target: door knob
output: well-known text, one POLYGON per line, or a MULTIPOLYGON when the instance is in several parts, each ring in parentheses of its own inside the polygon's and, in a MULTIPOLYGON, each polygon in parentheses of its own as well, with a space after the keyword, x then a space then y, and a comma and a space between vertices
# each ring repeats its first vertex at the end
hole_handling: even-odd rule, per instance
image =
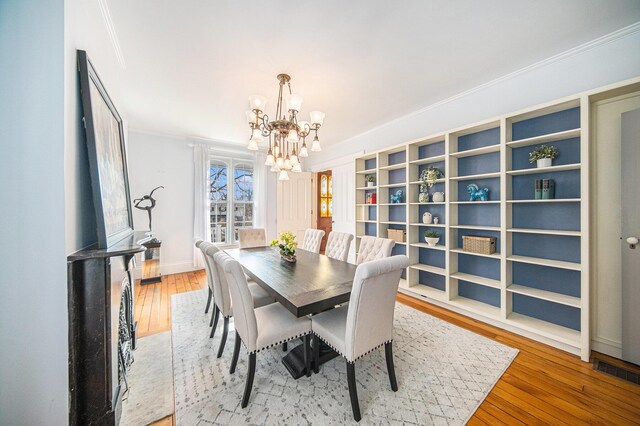
POLYGON ((627 245, 628 244, 629 244, 629 248, 634 249, 635 249, 637 244, 640 242, 638 238, 636 237, 630 237, 626 238, 627 245))

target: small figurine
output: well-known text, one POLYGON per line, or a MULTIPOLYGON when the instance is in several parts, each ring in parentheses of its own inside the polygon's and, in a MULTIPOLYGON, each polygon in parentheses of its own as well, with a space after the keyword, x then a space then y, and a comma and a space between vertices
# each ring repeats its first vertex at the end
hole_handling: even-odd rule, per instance
POLYGON ((393 194, 391 196, 391 203, 395 203, 394 204, 398 203, 402 203, 403 201, 404 194, 403 190, 398 190, 393 194))
POLYGON ((484 188, 480 189, 477 184, 471 184, 467 187, 470 198, 469 201, 488 201, 489 192, 489 188, 484 188))

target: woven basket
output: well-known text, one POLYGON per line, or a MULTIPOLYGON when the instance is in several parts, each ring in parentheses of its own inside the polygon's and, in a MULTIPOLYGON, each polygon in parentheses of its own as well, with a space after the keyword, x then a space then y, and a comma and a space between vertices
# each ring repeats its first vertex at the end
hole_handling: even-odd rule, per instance
POLYGON ((393 240, 397 242, 406 242, 406 232, 405 230, 395 229, 388 229, 388 238, 393 240))
POLYGON ((466 235, 462 236, 463 244, 463 250, 474 253, 485 254, 492 254, 496 252, 496 237, 492 237, 470 236, 466 235))

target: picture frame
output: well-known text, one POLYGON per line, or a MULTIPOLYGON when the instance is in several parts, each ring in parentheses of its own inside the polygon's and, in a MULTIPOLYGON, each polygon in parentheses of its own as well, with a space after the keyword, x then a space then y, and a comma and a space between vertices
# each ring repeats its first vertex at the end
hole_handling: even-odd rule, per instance
POLYGON ((122 119, 89 58, 85 50, 78 50, 77 55, 82 107, 92 189, 97 231, 97 244, 99 249, 106 249, 133 233, 133 218, 128 176, 124 130, 122 119))

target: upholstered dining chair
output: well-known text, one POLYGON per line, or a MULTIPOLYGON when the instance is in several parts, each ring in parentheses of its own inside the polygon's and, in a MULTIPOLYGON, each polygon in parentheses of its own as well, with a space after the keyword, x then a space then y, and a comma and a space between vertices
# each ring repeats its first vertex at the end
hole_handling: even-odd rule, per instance
POLYGON ((315 253, 319 253, 321 245, 322 239, 325 235, 325 231, 317 229, 309 228, 305 230, 304 239, 302 244, 301 249, 315 253))
POLYGON ((242 229, 238 229, 239 245, 240 248, 245 248, 262 247, 267 246, 266 238, 265 229, 261 228, 246 228, 242 229))
POLYGON ((374 260, 389 257, 395 244, 394 240, 369 236, 363 236, 361 240, 356 261, 357 265, 374 260))
POLYGON ((229 286, 234 309, 234 323, 236 332, 234 351, 230 368, 230 374, 234 373, 237 364, 241 342, 245 347, 249 354, 248 370, 241 405, 242 409, 247 406, 252 389, 256 363, 256 354, 261 351, 291 340, 303 337, 304 343, 304 359, 307 376, 311 375, 311 360, 310 345, 311 321, 306 317, 297 318, 279 303, 275 303, 261 307, 255 307, 255 303, 240 264, 225 253, 217 253, 215 257, 216 262, 223 267, 229 286))
MULTIPOLYGON (((204 252, 206 247, 205 245, 211 243, 207 243, 202 240, 197 240, 195 243, 195 247, 199 249, 202 253, 203 258, 205 267, 205 271, 207 280, 208 288, 208 294, 207 301, 205 309, 205 314, 207 314, 209 310, 212 301, 213 293, 213 285, 211 273, 209 269, 209 265, 206 259, 206 256, 204 252)), ((213 315, 212 318, 213 321, 213 315)))
MULTIPOLYGON (((223 327, 223 333, 217 355, 218 359, 222 356, 226 342, 228 333, 229 319, 233 315, 232 304, 226 275, 219 264, 215 261, 214 256, 222 251, 212 244, 205 251, 206 258, 209 263, 212 274, 214 286, 214 294, 213 298, 214 304, 214 319, 212 329, 210 333, 210 339, 214 336, 218 321, 219 316, 222 315, 224 324, 223 327)), ((254 282, 248 282, 247 285, 255 306, 264 306, 275 302, 275 299, 268 294, 264 289, 254 282)))
POLYGON ((393 361, 392 346, 395 299, 402 271, 409 266, 409 260, 404 254, 363 263, 357 268, 353 283, 349 305, 323 312, 312 317, 312 328, 314 335, 314 361, 318 372, 319 343, 317 338, 321 339, 340 354, 346 361, 348 386, 354 419, 358 422, 361 418, 357 392, 355 374, 355 363, 359 358, 384 345, 388 375, 393 392, 398 390, 393 361))
POLYGON ((354 238, 352 234, 342 232, 332 231, 327 238, 327 242, 325 250, 325 255, 332 258, 346 262, 348 258, 350 246, 353 239, 354 238))

